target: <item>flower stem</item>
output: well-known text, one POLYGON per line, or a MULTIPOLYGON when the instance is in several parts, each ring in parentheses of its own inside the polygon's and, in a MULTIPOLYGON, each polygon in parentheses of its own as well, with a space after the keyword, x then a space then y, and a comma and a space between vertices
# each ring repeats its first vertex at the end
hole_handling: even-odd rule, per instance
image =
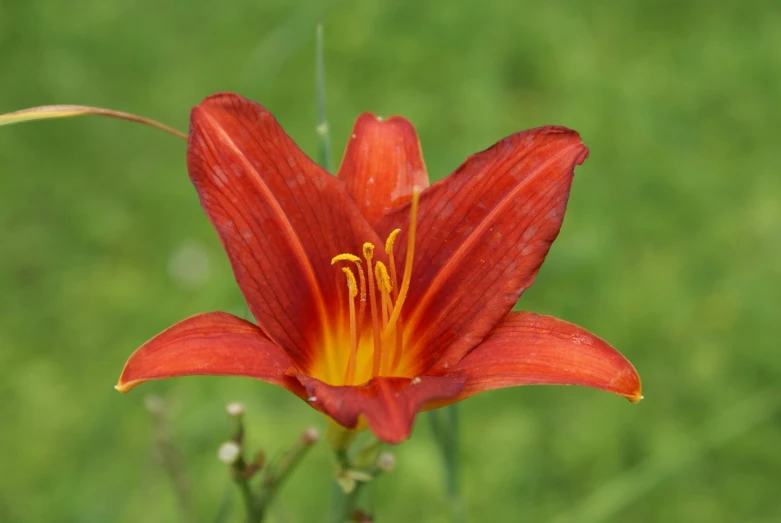
POLYGON ((331 523, 345 523, 354 521, 354 516, 362 490, 364 483, 357 483, 352 491, 345 493, 336 481, 334 484, 334 508, 332 515, 331 523))
POLYGON ((451 509, 451 520, 455 523, 465 523, 466 517, 463 502, 460 495, 459 480, 460 472, 458 455, 459 451, 459 420, 457 403, 429 413, 429 420, 443 460, 445 486, 451 509))
POLYGON ((246 513, 246 519, 247 523, 260 523, 263 519, 263 508, 259 506, 250 486, 248 479, 239 474, 235 474, 234 476, 236 484, 237 484, 240 490, 246 513))
POLYGON ((174 442, 166 404, 163 399, 157 396, 150 395, 145 398, 146 407, 152 416, 154 424, 156 449, 162 465, 169 477, 179 506, 181 522, 186 523, 195 521, 195 513, 193 508, 191 486, 190 480, 185 469, 184 461, 174 442))
MULTIPOLYGON (((381 442, 372 439, 360 448, 348 453, 349 446, 334 447, 335 465, 335 471, 332 495, 332 507, 330 523, 343 523, 357 521, 369 520, 367 513, 359 509, 360 496, 367 484, 383 474, 391 471, 395 466, 395 457, 389 452, 381 452, 381 442)), ((340 430, 345 431, 334 424, 329 442, 340 441, 333 435, 340 430)))
POLYGON ((265 469, 264 475, 261 481, 261 489, 255 500, 255 504, 258 511, 254 523, 262 520, 267 510, 275 498, 279 490, 291 473, 301 461, 312 447, 316 440, 309 436, 311 429, 308 429, 281 457, 276 463, 271 465, 265 469))
POLYGON ((230 415, 235 418, 235 433, 231 440, 222 445, 217 457, 231 466, 231 476, 239 488, 245 508, 247 523, 261 523, 281 486, 319 438, 319 432, 313 428, 306 429, 288 450, 273 462, 266 464, 265 455, 262 450, 257 451, 251 461, 245 460, 245 428, 243 420, 244 413, 243 406, 239 404, 230 404, 227 409, 230 415), (261 472, 261 479, 257 490, 253 489, 251 479, 261 472))
POLYGON ((324 32, 322 22, 316 27, 316 75, 315 82, 317 114, 317 122, 316 131, 318 135, 318 164, 327 171, 331 173, 331 155, 330 132, 329 125, 327 121, 326 110, 325 69, 323 45, 324 32))

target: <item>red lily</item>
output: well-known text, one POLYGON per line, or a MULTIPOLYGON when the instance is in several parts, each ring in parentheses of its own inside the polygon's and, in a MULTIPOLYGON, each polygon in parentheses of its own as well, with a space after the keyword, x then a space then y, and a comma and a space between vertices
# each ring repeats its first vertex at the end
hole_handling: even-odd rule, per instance
POLYGON ((589 155, 576 132, 562 127, 544 127, 515 134, 472 156, 448 178, 429 186, 416 132, 409 122, 397 116, 384 121, 366 113, 358 118, 337 178, 329 175, 302 152, 266 109, 235 94, 217 94, 206 99, 192 111, 187 158, 190 177, 229 257, 237 280, 257 325, 222 312, 199 314, 176 324, 139 348, 128 360, 116 389, 126 392, 143 381, 185 375, 238 375, 256 378, 284 387, 350 430, 365 421, 378 438, 393 444, 408 438, 416 412, 449 404, 488 389, 529 384, 564 384, 588 386, 620 394, 635 402, 641 398, 639 374, 619 352, 586 330, 553 317, 510 311, 523 291, 530 286, 561 225, 575 167, 589 155))

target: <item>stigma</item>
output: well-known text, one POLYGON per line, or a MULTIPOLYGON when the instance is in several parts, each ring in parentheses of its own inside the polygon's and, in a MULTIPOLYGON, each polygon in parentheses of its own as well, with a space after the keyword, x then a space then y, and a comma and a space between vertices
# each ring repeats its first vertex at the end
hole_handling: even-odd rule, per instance
POLYGON ((378 376, 405 377, 401 365, 404 346, 404 331, 402 309, 409 290, 412 272, 420 190, 416 187, 412 193, 407 247, 403 273, 399 276, 394 255, 394 244, 400 229, 393 230, 389 235, 384 246, 388 264, 374 260, 375 245, 369 242, 363 243, 361 256, 349 253, 337 254, 331 261, 332 265, 342 262, 350 263, 352 267, 341 267, 346 279, 349 316, 349 327, 346 331, 350 341, 338 350, 348 351, 344 374, 335 378, 342 385, 358 385, 378 376), (371 354, 360 354, 359 351, 371 351, 371 354))

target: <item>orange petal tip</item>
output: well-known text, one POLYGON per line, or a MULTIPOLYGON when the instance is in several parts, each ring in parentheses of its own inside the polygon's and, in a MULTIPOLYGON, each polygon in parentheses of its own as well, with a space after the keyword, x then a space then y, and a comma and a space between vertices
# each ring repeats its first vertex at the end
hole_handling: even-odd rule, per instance
POLYGON ((123 383, 121 380, 114 386, 114 389, 123 394, 128 392, 144 381, 147 380, 135 380, 123 383))
POLYGON ((626 397, 631 403, 636 404, 640 402, 640 401, 644 399, 644 396, 638 392, 637 394, 633 395, 627 395, 626 397))

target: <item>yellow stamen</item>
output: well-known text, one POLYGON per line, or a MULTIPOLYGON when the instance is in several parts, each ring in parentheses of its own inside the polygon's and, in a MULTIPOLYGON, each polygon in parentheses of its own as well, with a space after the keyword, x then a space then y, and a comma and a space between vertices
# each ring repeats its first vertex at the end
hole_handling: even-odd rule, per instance
MULTIPOLYGON (((393 249, 396 238, 402 229, 394 229, 387 238, 385 245, 385 251, 388 256, 389 263, 390 277, 393 284, 392 293, 394 304, 398 299, 398 295, 397 274, 393 249)), ((395 349, 392 365, 395 369, 400 360, 402 351, 402 344, 403 322, 400 315, 396 322, 395 349)))
POLYGON ((420 188, 414 187, 412 195, 410 213, 410 218, 407 249, 403 276, 400 290, 391 315, 382 335, 383 340, 390 338, 390 334, 394 331, 410 286, 415 243, 415 237, 417 226, 417 217, 420 195, 420 188))
POLYGON ((397 236, 401 231, 401 229, 396 229, 391 232, 386 241, 385 246, 385 250, 386 254, 391 255, 393 250, 394 243, 397 236))
MULTIPOLYGON (((383 328, 387 326, 392 308, 389 293, 383 289, 381 289, 381 307, 383 328)), ((389 366, 389 360, 391 356, 391 352, 388 345, 387 340, 381 340, 383 347, 381 358, 380 369, 384 376, 390 371, 389 366)))
POLYGON ((391 232, 386 241, 385 246, 385 251, 389 259, 389 263, 390 277, 393 284, 393 297, 395 301, 398 296, 396 267, 393 252, 394 243, 396 238, 401 231, 401 229, 396 229, 391 232))
POLYGON ((342 253, 332 258, 331 263, 333 265, 338 262, 345 261, 355 263, 358 273, 360 297, 360 307, 357 321, 359 332, 363 323, 365 312, 367 297, 366 282, 364 272, 362 268, 362 261, 359 257, 349 253, 342 253))
POLYGON ((357 358, 357 347, 358 343, 357 332, 356 317, 354 299, 358 294, 357 282, 353 273, 350 269, 346 267, 342 269, 347 279, 349 294, 350 334, 350 351, 347 369, 345 375, 345 384, 352 384, 355 378, 355 370, 357 358))
POLYGON ((379 289, 380 287, 381 292, 390 294, 393 286, 389 275, 386 267, 381 261, 377 261, 375 265, 375 275, 377 282, 379 289))
POLYGON ((367 266, 367 274, 369 297, 369 301, 371 310, 374 341, 373 371, 372 375, 377 376, 380 370, 381 354, 381 329, 376 297, 375 290, 374 272, 372 269, 372 261, 374 250, 374 245, 368 242, 363 244, 363 253, 367 266))
POLYGON ((349 293, 351 299, 355 298, 358 293, 358 289, 356 279, 352 271, 348 268, 342 268, 342 270, 346 276, 349 293))
MULTIPOLYGON (((383 329, 387 326, 390 315, 393 308, 391 297, 391 291, 393 287, 391 280, 386 267, 380 260, 375 265, 375 275, 378 287, 381 293, 381 303, 382 323, 383 329)), ((383 373, 390 372, 389 363, 389 359, 391 355, 388 345, 387 340, 381 339, 382 346, 381 361, 381 370, 383 373)))
POLYGON ((412 191, 405 263, 403 274, 397 274, 393 251, 396 239, 402 230, 396 229, 389 234, 384 246, 388 259, 387 265, 381 261, 373 261, 375 245, 369 242, 362 244, 363 259, 350 253, 343 253, 333 257, 330 263, 347 262, 356 264, 358 280, 352 268, 342 268, 347 280, 349 295, 349 352, 346 370, 342 384, 349 386, 379 376, 389 376, 406 375, 401 363, 404 339, 401 312, 410 288, 416 236, 420 195, 420 190, 416 187, 412 191), (372 356, 362 354, 359 368, 358 351, 364 332, 363 323, 367 300, 371 309, 371 315, 374 351, 372 356), (355 299, 360 295, 360 313, 356 315, 355 299))
POLYGON ((359 278, 360 300, 360 305, 357 322, 359 331, 363 323, 365 314, 367 298, 367 290, 366 281, 363 269, 360 260, 356 263, 356 267, 358 271, 359 278))
POLYGON ((359 257, 349 253, 343 253, 333 257, 331 261, 331 266, 340 261, 347 261, 355 263, 361 263, 361 259, 359 257))

